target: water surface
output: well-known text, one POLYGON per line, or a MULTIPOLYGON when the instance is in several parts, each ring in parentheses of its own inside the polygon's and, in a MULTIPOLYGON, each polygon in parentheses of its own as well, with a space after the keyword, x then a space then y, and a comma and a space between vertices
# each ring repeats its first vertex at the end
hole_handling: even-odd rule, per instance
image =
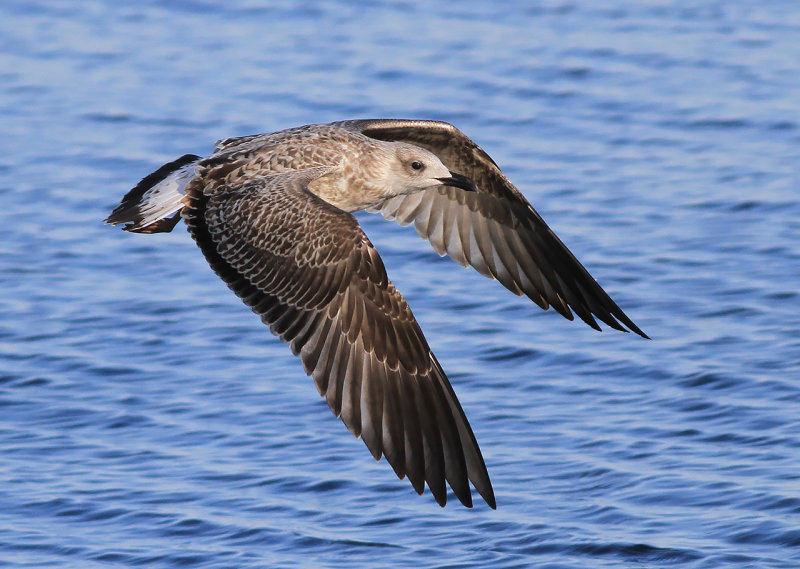
POLYGON ((466 2, 436 7, 408 2, 140 2, 132 4, 8 0, 0 5, 0 443, 0 567, 524 568, 796 568, 800 563, 800 282, 800 121, 800 11, 794 2, 586 2, 466 2), (497 494, 498 510, 438 506, 377 462, 329 411, 298 362, 215 277, 185 231, 153 236, 127 234, 100 224, 121 195, 145 174, 183 153, 207 153, 218 138, 356 117, 410 117, 450 120, 484 147, 615 299, 654 341, 567 321, 438 256, 413 232, 369 215, 359 216, 457 390, 482 447, 497 494))

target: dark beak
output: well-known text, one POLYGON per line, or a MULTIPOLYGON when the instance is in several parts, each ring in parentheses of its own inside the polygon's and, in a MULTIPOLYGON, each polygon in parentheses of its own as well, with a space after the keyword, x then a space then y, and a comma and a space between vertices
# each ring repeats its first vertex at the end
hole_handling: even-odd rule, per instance
POLYGON ((450 171, 451 177, 445 178, 436 178, 445 185, 455 187, 472 192, 477 192, 478 190, 474 182, 469 178, 463 175, 450 171))

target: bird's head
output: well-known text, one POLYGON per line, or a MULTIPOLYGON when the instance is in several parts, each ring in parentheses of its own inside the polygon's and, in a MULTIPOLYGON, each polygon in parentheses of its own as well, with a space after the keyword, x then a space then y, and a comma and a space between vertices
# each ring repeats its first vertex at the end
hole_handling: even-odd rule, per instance
POLYGON ((467 177, 449 170, 435 154, 421 147, 406 143, 396 142, 384 147, 387 155, 381 175, 386 198, 440 186, 452 186, 468 191, 477 191, 474 182, 467 177))

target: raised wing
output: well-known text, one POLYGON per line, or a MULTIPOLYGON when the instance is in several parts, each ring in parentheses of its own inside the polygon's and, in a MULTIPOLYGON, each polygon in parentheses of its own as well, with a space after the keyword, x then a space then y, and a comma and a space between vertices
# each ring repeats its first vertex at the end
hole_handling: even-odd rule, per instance
POLYGON ((625 327, 646 338, 646 334, 635 325, 606 293, 484 151, 470 139, 448 122, 388 119, 351 121, 339 123, 344 127, 379 140, 407 142, 421 146, 436 154, 449 169, 473 179, 479 192, 466 192, 454 187, 434 188, 423 192, 391 198, 371 210, 403 225, 414 223, 418 233, 430 242, 440 255, 448 255, 463 266, 470 265, 485 276, 496 279, 517 295, 525 294, 545 310, 550 306, 571 321, 573 312, 595 329, 600 329, 595 317, 615 329, 627 331, 625 327))
POLYGON ((218 275, 299 356, 335 415, 341 418, 353 434, 361 437, 377 461, 383 454, 401 479, 406 476, 420 495, 426 482, 438 503, 443 506, 447 500, 446 481, 464 506, 473 505, 468 479, 492 509, 496 503, 485 464, 469 424, 449 382, 432 353, 406 301, 388 279, 382 261, 353 216, 336 209, 307 191, 307 184, 325 171, 324 167, 262 176, 236 186, 206 184, 201 175, 187 187, 183 216, 191 234, 218 275))

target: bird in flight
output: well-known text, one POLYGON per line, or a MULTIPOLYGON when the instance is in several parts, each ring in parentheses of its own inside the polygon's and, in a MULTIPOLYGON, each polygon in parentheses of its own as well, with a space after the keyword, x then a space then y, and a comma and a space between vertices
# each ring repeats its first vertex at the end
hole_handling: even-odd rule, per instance
POLYGON ((415 229, 438 253, 497 281, 517 295, 525 295, 545 310, 551 307, 571 321, 574 314, 599 331, 598 319, 612 328, 648 337, 617 306, 483 150, 451 124, 436 121, 379 119, 309 125, 277 132, 220 140, 209 157, 186 155, 155 170, 124 196, 105 222, 139 233, 170 232, 181 218, 214 271, 300 359, 329 406, 354 435, 361 438, 377 461, 384 456, 400 479, 407 477, 418 494, 422 494, 426 483, 439 506, 447 503, 447 484, 463 505, 472 507, 470 483, 492 509, 497 505, 485 463, 464 411, 403 296, 389 280, 381 259, 351 212, 366 210, 415 229))

